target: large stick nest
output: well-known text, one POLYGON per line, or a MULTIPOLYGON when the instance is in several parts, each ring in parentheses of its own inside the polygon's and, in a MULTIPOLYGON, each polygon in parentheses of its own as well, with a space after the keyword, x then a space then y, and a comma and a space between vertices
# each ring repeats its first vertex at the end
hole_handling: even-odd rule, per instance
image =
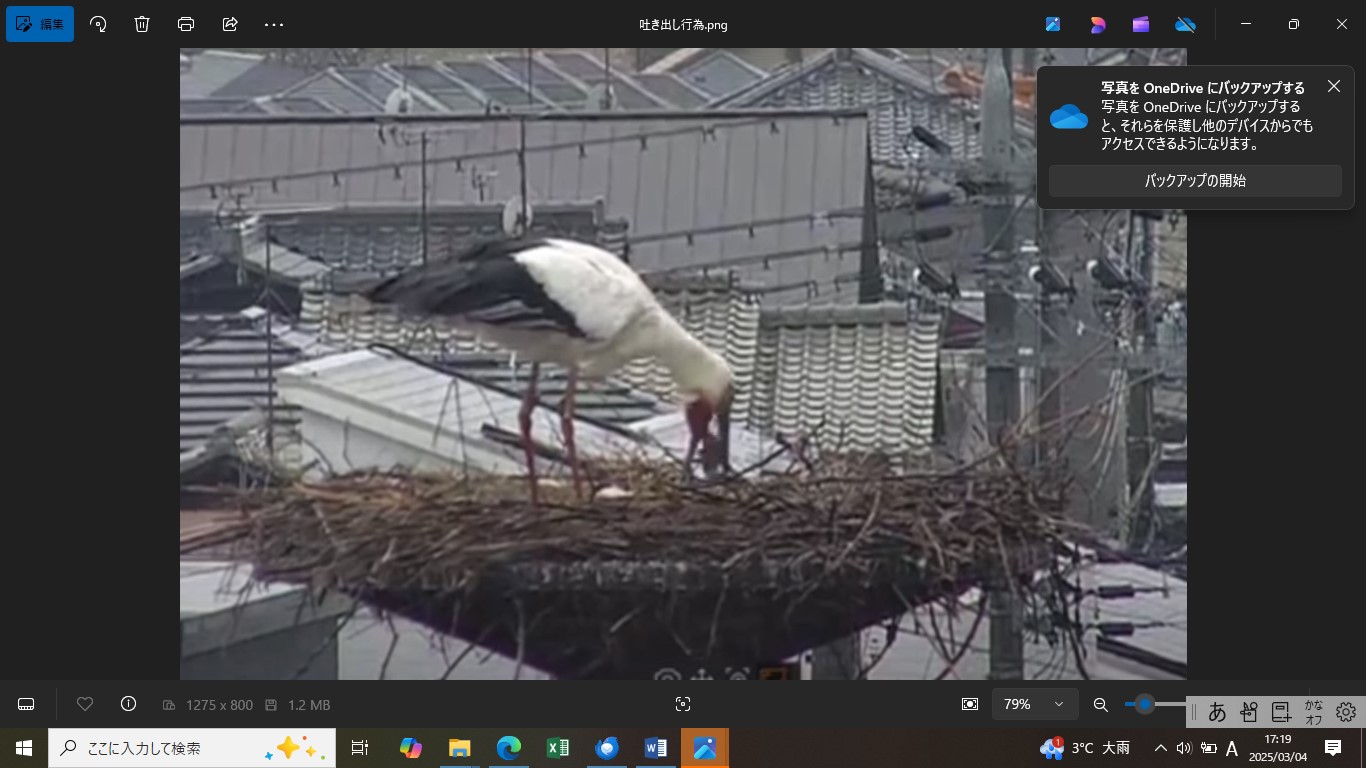
POLYGON ((643 660, 679 653, 691 659, 779 659, 934 600, 953 600, 964 589, 994 576, 1031 574, 1069 531, 1059 516, 1062 489, 1046 475, 983 468, 920 475, 871 470, 871 462, 838 457, 814 461, 800 456, 786 472, 705 482, 682 482, 677 467, 632 460, 597 462, 591 467, 595 489, 609 485, 619 493, 580 501, 568 485, 542 487, 540 504, 531 503, 525 478, 397 472, 354 473, 254 492, 242 498, 243 516, 228 536, 260 580, 305 583, 320 591, 341 591, 375 608, 506 653, 563 676, 631 676, 643 660))
POLYGON ((569 487, 543 487, 539 506, 530 503, 525 478, 401 473, 354 473, 316 482, 298 482, 246 498, 247 516, 237 532, 245 538, 246 554, 265 580, 307 581, 317 587, 369 590, 392 588, 459 593, 491 579, 521 589, 619 588, 653 590, 725 585, 805 593, 820 584, 865 584, 914 576, 919 581, 953 585, 993 564, 1020 570, 1026 565, 1010 559, 1061 537, 1058 490, 1037 477, 1006 470, 982 470, 927 475, 851 474, 846 461, 748 480, 736 478, 713 483, 682 483, 675 467, 624 460, 596 470, 609 473, 631 496, 578 501, 569 487))

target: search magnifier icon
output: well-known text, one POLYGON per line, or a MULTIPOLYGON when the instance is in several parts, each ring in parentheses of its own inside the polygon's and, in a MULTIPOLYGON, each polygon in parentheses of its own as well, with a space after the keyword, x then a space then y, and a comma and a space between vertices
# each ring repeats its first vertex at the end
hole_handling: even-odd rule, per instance
POLYGON ((75 751, 77 747, 77 743, 73 740, 65 740, 63 751, 59 755, 59 757, 63 756, 69 752, 75 751))
POLYGON ((1107 704, 1104 699, 1099 697, 1093 700, 1093 705, 1096 710, 1108 712, 1107 704))

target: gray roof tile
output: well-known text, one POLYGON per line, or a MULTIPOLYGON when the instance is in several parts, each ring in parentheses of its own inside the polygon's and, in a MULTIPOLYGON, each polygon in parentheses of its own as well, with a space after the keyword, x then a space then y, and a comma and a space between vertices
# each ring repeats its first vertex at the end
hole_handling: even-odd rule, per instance
POLYGON ((337 109, 316 98, 299 96, 300 97, 277 97, 266 100, 264 104, 271 112, 279 114, 335 114, 340 113, 337 109))
MULTIPOLYGON (((530 80, 533 88, 560 108, 574 109, 583 107, 588 97, 587 91, 578 83, 565 76, 547 64, 543 56, 534 54, 530 61, 530 80)), ((498 64, 521 85, 526 86, 528 79, 528 63, 526 57, 512 56, 499 56, 492 59, 498 64)))
POLYGON ((309 74, 305 71, 297 68, 266 61, 262 61, 212 92, 214 97, 255 97, 272 95, 281 92, 303 80, 309 74))
POLYGON ((321 72, 281 92, 280 96, 306 96, 316 98, 344 113, 354 113, 369 114, 381 112, 386 94, 377 98, 330 70, 321 72))
POLYGON ((206 212, 182 212, 180 218, 180 259, 183 264, 192 259, 216 253, 213 233, 216 227, 214 214, 206 212))
POLYGON ((586 84, 593 85, 604 83, 610 79, 616 105, 625 110, 640 110, 663 109, 669 100, 654 96, 639 85, 630 76, 618 71, 609 72, 602 61, 584 53, 572 51, 568 52, 547 52, 542 55, 562 71, 586 84))
POLYGON ((765 73, 726 51, 717 50, 705 57, 686 66, 678 74, 685 80, 714 97, 721 97, 739 90, 763 78, 765 73))
MULTIPOLYGON (((736 374, 735 423, 764 433, 805 431, 825 421, 819 445, 917 456, 927 449, 932 437, 938 352, 943 316, 932 308, 910 314, 904 304, 761 308, 751 288, 724 279, 674 276, 649 281, 663 305, 692 333, 727 359, 736 374)), ((305 292, 301 328, 334 349, 359 349, 375 343, 391 346, 437 366, 513 392, 523 392, 527 362, 521 361, 515 376, 508 353, 438 324, 401 320, 388 313, 364 314, 350 298, 315 290, 305 292)), ((639 360, 616 373, 610 385, 596 387, 581 400, 580 414, 622 425, 664 411, 677 395, 668 373, 654 361, 639 360)), ((543 401, 554 406, 563 392, 563 372, 544 365, 543 401)))
MULTIPOLYGON (((203 98, 211 96, 217 91, 259 65, 263 58, 258 55, 221 51, 205 51, 197 55, 188 57, 188 69, 182 67, 182 73, 180 77, 180 94, 182 98, 203 98)), ((257 94, 237 94, 241 95, 259 95, 257 94)))
MULTIPOLYGON (((979 159, 981 150, 974 102, 936 92, 932 79, 870 49, 834 49, 801 66, 786 68, 734 97, 716 102, 729 108, 750 107, 870 107, 872 149, 874 160, 902 165, 928 158, 930 150, 917 142, 906 140, 915 126, 925 127, 952 147, 956 160, 979 159)), ((1020 121, 1018 131, 1022 141, 1032 140, 1032 126, 1020 121)))
POLYGON ((391 68, 400 76, 406 78, 408 82, 430 96, 448 110, 455 112, 484 112, 485 104, 477 95, 453 78, 443 73, 439 68, 427 66, 395 66, 391 68))
MULTIPOLYGON (((351 298, 314 288, 305 290, 299 327, 306 333, 315 335, 320 343, 337 350, 355 350, 377 345, 391 347, 438 369, 466 376, 486 385, 520 393, 524 391, 527 368, 526 361, 520 361, 514 374, 511 355, 496 347, 481 343, 468 334, 449 328, 438 322, 425 323, 401 318, 386 310, 370 314, 357 311, 358 304, 351 298)), ((576 410, 580 417, 620 425, 668 412, 669 407, 658 398, 632 389, 619 380, 602 383, 584 382, 576 410)), ((565 392, 566 373, 556 366, 543 365, 539 390, 541 402, 553 407, 558 405, 565 392)))
POLYGON ((528 108, 538 109, 550 106, 533 92, 529 93, 523 83, 506 73, 490 60, 461 60, 444 62, 443 66, 461 81, 476 89, 489 99, 505 108, 523 109, 528 108))
POLYGON ((938 352, 943 316, 934 310, 912 313, 902 304, 765 308, 761 316, 753 402, 758 404, 751 421, 764 429, 787 433, 819 429, 818 445, 834 449, 883 452, 895 455, 921 455, 928 449, 932 438, 938 352))
MULTIPOLYGON (((265 405, 270 398, 270 369, 278 370, 302 359, 299 350, 277 339, 270 346, 264 332, 253 318, 245 315, 214 316, 210 317, 181 315, 180 391, 180 449, 182 453, 201 447, 217 431, 231 421, 265 405)), ((298 421, 295 409, 282 406, 277 414, 279 424, 285 427, 298 421)))
MULTIPOLYGON (((421 213, 411 207, 396 208, 357 209, 284 215, 271 225, 271 235, 280 244, 323 263, 336 270, 386 274, 420 262, 422 254, 421 213)), ((437 260, 451 257, 465 250, 477 240, 502 236, 503 205, 431 208, 428 213, 427 246, 429 260, 437 260)), ((538 235, 567 237, 591 242, 597 240, 601 209, 594 202, 580 205, 545 206, 533 209, 531 232, 538 235)))
POLYGON ((633 74, 632 78, 647 90, 680 108, 687 109, 702 108, 710 101, 711 95, 692 86, 685 80, 671 73, 659 74, 633 74))

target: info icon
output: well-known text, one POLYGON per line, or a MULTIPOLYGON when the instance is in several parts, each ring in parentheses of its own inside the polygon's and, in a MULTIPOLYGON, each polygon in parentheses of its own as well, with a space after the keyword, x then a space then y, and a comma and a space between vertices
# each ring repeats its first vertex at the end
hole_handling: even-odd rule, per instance
POLYGON ((963 697, 961 700, 961 709, 964 711, 977 711, 979 708, 979 699, 975 697, 963 697))

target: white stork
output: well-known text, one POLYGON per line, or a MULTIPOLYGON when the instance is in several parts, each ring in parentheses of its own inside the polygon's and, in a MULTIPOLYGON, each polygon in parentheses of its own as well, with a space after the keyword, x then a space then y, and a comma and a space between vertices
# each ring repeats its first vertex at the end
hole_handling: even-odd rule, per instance
POLYGON ((530 379, 519 417, 532 500, 537 498, 531 419, 537 398, 540 363, 556 363, 568 369, 568 387, 561 408, 562 428, 576 493, 582 497, 581 473, 573 433, 574 400, 579 378, 603 379, 632 360, 652 357, 670 371, 684 404, 690 435, 684 470, 688 473, 700 445, 706 472, 729 465, 729 426, 733 389, 731 370, 723 358, 691 335, 662 307, 637 273, 614 254, 588 244, 561 239, 513 239, 484 243, 456 257, 406 271, 371 288, 365 296, 372 303, 390 305, 407 314, 442 317, 532 361, 530 379), (710 432, 713 419, 717 422, 718 434, 710 432))

